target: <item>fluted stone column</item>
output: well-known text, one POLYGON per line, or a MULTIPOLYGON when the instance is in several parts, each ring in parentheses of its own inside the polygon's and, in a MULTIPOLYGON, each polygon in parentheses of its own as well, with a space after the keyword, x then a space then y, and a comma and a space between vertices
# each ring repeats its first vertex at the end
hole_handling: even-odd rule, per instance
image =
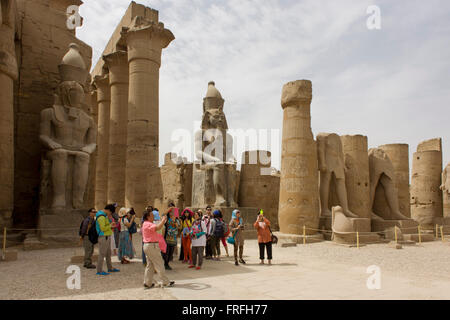
POLYGON ((14 33, 14 20, 10 18, 12 15, 9 11, 1 13, 3 18, 0 22, 0 227, 9 226, 12 224, 12 214, 14 203, 14 108, 13 104, 14 98, 13 85, 18 76, 17 64, 15 56, 14 33))
POLYGON ((369 161, 368 154, 368 141, 367 136, 359 135, 343 135, 341 138, 345 161, 346 170, 345 174, 346 182, 346 186, 348 197, 348 202, 350 211, 356 214, 361 218, 370 218, 371 212, 370 187, 369 161))
POLYGON ((125 187, 126 165, 127 135, 128 103, 129 77, 128 61, 127 52, 123 51, 120 51, 104 56, 105 63, 109 69, 109 74, 111 94, 111 102, 109 138, 108 187, 108 203, 116 202, 120 205, 125 205, 125 187))
POLYGON ((110 96, 109 75, 103 76, 96 76, 94 82, 97 89, 98 119, 97 151, 96 177, 95 198, 95 207, 99 210, 104 208, 108 201, 107 197, 108 191, 108 170, 109 148, 110 103, 111 101, 110 96))
POLYGON ((147 204, 153 204, 156 198, 161 197, 162 189, 157 182, 160 178, 159 164, 159 70, 161 63, 161 57, 162 49, 167 47, 174 38, 173 34, 164 27, 162 23, 156 24, 137 16, 132 23, 132 27, 123 34, 128 48, 129 78, 128 124, 127 141, 125 199, 126 206, 135 208, 138 212, 142 212, 147 204))
POLYGON ((408 217, 411 217, 410 204, 409 179, 409 144, 387 144, 378 147, 385 151, 385 152, 391 160, 394 168, 395 179, 394 183, 398 193, 399 205, 399 209, 402 214, 408 217))
MULTIPOLYGON (((312 98, 312 85, 310 80, 299 80, 285 84, 282 93, 282 107, 284 111, 283 122, 280 190, 279 209, 279 224, 281 233, 302 235, 303 227, 314 229, 318 229, 319 223, 319 202, 317 148, 311 129, 310 103, 312 98)), ((306 230, 308 235, 315 234, 314 230, 306 230)))

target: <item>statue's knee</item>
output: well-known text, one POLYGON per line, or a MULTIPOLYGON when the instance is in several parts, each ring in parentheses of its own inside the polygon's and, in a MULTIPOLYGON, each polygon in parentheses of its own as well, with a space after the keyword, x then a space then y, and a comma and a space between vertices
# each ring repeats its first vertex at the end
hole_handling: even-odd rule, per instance
POLYGON ((76 161, 81 164, 88 164, 90 159, 90 156, 88 154, 84 153, 78 153, 76 157, 76 161))
POLYGON ((47 153, 47 157, 51 160, 66 160, 67 158, 67 151, 61 149, 57 149, 55 150, 50 151, 47 153))

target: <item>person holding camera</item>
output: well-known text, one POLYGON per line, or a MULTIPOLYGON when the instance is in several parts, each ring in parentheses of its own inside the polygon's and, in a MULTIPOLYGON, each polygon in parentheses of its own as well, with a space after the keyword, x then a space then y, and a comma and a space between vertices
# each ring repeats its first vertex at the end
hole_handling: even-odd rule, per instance
POLYGON ((119 217, 120 229, 118 253, 118 257, 122 264, 129 264, 131 261, 126 258, 133 259, 134 253, 130 229, 134 222, 135 218, 135 213, 133 209, 121 208, 119 211, 119 217))
POLYGON ((256 222, 254 224, 255 229, 257 230, 258 236, 258 240, 261 264, 264 264, 264 254, 265 248, 267 252, 267 256, 268 264, 271 265, 272 255, 272 236, 270 228, 270 221, 264 217, 262 209, 258 214, 256 222))
POLYGON ((239 250, 239 262, 243 264, 247 263, 243 259, 243 255, 244 237, 243 233, 244 225, 243 219, 241 217, 239 209, 235 209, 232 213, 232 219, 229 225, 230 226, 230 230, 234 239, 234 251, 235 265, 237 266, 239 265, 238 260, 238 248, 239 250))
POLYGON ((163 282, 163 286, 173 286, 175 282, 169 280, 165 273, 164 262, 161 254, 161 250, 159 244, 159 238, 158 231, 162 229, 167 221, 167 217, 165 214, 161 221, 157 224, 154 223, 154 214, 150 211, 144 212, 144 222, 142 226, 142 233, 144 245, 144 251, 146 256, 147 264, 144 275, 144 288, 148 289, 152 288, 156 285, 153 281, 154 272, 155 270, 163 282))

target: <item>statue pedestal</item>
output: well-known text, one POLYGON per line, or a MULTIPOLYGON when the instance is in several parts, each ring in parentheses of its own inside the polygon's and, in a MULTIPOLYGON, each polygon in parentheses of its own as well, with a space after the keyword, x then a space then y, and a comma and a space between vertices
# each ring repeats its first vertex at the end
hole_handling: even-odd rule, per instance
POLYGON ((194 163, 193 167, 192 182, 192 207, 202 208, 203 209, 208 205, 219 207, 237 207, 236 199, 237 197, 237 173, 235 164, 218 164, 216 169, 213 165, 194 163), (216 203, 216 195, 214 185, 214 170, 221 170, 225 171, 223 175, 222 192, 225 202, 223 203, 216 203))
POLYGON ((403 235, 404 234, 417 234, 418 232, 418 224, 416 221, 412 220, 386 220, 380 221, 376 220, 372 220, 371 223, 373 233, 374 232, 382 232, 390 228, 392 228, 396 226, 400 228, 403 235))
POLYGON ((298 244, 303 244, 303 243, 307 244, 320 242, 324 241, 324 237, 323 235, 319 233, 312 235, 306 235, 306 236, 294 234, 289 234, 278 232, 274 232, 274 236, 275 234, 278 238, 278 242, 277 245, 280 247, 285 247, 294 246, 298 244))
POLYGON ((55 208, 50 209, 41 209, 40 212, 38 234, 41 241, 51 246, 61 246, 65 247, 76 246, 79 244, 79 227, 84 218, 88 215, 87 210, 69 210, 62 208, 61 209, 55 208))

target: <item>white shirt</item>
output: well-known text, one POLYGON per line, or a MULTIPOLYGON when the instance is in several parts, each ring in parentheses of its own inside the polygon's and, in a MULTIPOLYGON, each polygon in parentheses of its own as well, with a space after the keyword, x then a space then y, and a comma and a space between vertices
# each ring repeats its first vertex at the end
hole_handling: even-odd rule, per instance
POLYGON ((129 223, 130 222, 127 217, 124 217, 120 219, 120 222, 121 232, 124 231, 128 231, 128 227, 124 224, 124 220, 126 219, 126 223, 129 223))
MULTIPOLYGON (((206 235, 202 235, 201 237, 197 239, 194 236, 192 239, 192 245, 193 247, 206 246, 206 235)), ((200 225, 201 229, 201 232, 206 232, 206 225, 204 221, 202 221, 200 225)))

